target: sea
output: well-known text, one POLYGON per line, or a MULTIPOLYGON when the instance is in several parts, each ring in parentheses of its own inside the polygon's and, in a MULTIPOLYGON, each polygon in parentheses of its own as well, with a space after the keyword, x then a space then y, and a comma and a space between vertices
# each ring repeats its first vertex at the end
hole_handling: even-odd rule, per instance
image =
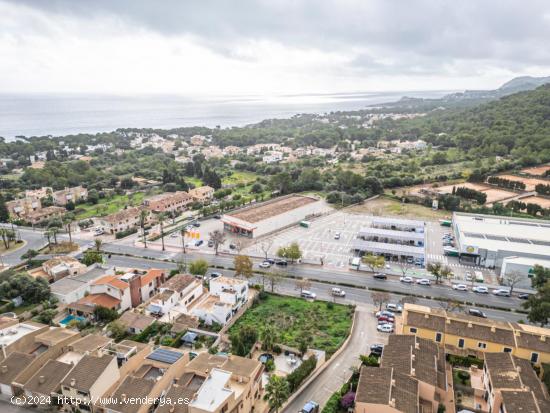
POLYGON ((454 91, 410 91, 406 92, 363 92, 349 93, 284 95, 267 97, 257 96, 190 97, 169 95, 131 95, 55 94, 0 94, 0 136, 9 141, 18 136, 62 136, 81 133, 109 132, 119 128, 160 128, 165 129, 190 126, 223 127, 242 126, 273 118, 288 118, 300 113, 314 113, 319 114, 336 111, 359 110, 371 105, 395 101, 404 96, 423 98, 437 98, 454 91))

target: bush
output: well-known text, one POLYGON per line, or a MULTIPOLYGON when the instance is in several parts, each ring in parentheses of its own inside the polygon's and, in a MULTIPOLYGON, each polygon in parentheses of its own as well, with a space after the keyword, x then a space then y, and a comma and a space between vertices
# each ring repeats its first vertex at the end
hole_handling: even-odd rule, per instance
POLYGON ((280 345, 276 344, 273 347, 272 351, 277 355, 280 355, 282 353, 282 349, 280 345))
POLYGON ((295 391, 300 385, 314 370, 317 364, 317 360, 315 356, 313 356, 303 362, 300 366, 287 376, 287 380, 289 384, 291 392, 295 391))
POLYGON ((120 239, 136 233, 137 233, 138 229, 134 227, 126 230, 117 232, 115 236, 116 239, 120 239))
POLYGON ((473 365, 477 366, 478 368, 482 368, 483 366, 483 360, 481 360, 475 357, 470 356, 448 355, 448 361, 452 366, 456 366, 469 367, 473 365))
POLYGON ((265 368, 267 372, 271 372, 271 371, 275 370, 275 363, 273 359, 268 359, 265 364, 265 368))

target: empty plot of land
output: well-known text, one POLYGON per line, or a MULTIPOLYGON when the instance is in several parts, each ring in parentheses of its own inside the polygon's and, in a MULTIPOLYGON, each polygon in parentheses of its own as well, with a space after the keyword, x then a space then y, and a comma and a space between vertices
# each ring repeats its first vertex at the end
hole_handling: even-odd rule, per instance
POLYGON ((530 175, 538 176, 542 176, 546 173, 545 172, 550 170, 550 164, 545 164, 547 165, 542 165, 535 167, 526 168, 522 169, 522 173, 523 172, 530 175))
POLYGON ((541 179, 534 178, 520 177, 513 175, 498 175, 498 177, 506 179, 513 181, 519 181, 524 183, 526 187, 525 190, 528 191, 532 191, 534 190, 536 185, 541 184, 547 184, 550 182, 549 181, 541 179))
POLYGON ((227 215, 251 223, 255 223, 274 216, 279 215, 292 210, 318 201, 318 200, 312 197, 294 195, 289 197, 278 199, 272 202, 268 202, 262 205, 252 207, 227 215))
POLYGON ((484 191, 490 188, 489 186, 481 184, 466 182, 463 183, 443 186, 438 188, 434 188, 434 190, 440 193, 444 193, 448 194, 452 193, 453 189, 454 188, 463 187, 479 191, 484 191))
POLYGON ((521 201, 527 204, 529 203, 536 204, 537 204, 543 208, 550 208, 550 199, 537 196, 528 196, 530 197, 521 198, 521 201))
POLYGON ((453 188, 464 187, 485 193, 487 197, 486 203, 490 204, 512 198, 519 194, 513 192, 487 185, 483 184, 465 182, 460 184, 443 186, 443 187, 433 189, 438 192, 447 194, 452 193, 453 188))

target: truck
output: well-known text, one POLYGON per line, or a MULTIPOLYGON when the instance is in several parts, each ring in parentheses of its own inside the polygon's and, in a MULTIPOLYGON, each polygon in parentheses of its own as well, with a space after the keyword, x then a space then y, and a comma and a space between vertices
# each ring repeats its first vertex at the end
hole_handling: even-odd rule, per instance
POLYGON ((444 255, 458 257, 459 255, 459 250, 453 247, 447 246, 443 248, 444 254, 444 255))
POLYGON ((484 277, 481 271, 474 271, 475 281, 478 282, 483 283, 484 281, 484 277))
POLYGON ((439 221, 441 226, 450 227, 451 227, 452 223, 452 221, 448 219, 440 219, 439 221))
POLYGON ((302 220, 299 224, 300 227, 306 228, 310 228, 311 224, 311 222, 310 221, 302 220))

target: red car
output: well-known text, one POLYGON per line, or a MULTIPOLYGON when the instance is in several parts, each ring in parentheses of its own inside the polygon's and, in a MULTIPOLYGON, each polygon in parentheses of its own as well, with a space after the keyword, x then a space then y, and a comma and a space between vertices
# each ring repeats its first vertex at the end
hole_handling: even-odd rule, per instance
POLYGON ((392 317, 381 315, 383 316, 378 317, 378 323, 394 323, 395 319, 392 317))

